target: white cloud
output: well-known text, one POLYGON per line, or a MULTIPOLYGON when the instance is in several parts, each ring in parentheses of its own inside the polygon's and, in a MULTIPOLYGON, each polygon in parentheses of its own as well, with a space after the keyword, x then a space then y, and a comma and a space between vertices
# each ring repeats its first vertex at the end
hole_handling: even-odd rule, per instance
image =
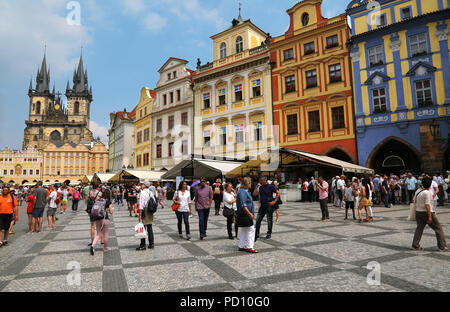
POLYGON ((87 46, 91 41, 90 33, 87 28, 83 26, 83 19, 81 18, 82 26, 69 26, 66 20, 66 16, 69 12, 66 8, 66 2, 55 0, 38 0, 34 1, 16 0, 14 1, 0 1, 0 47, 0 83, 6 80, 23 81, 23 77, 29 77, 36 74, 37 68, 42 59, 45 42, 47 46, 47 62, 50 67, 52 79, 65 78, 74 68, 76 58, 81 46, 87 46))
POLYGON ((94 121, 90 120, 89 128, 92 132, 95 139, 99 137, 100 137, 100 139, 103 143, 107 143, 108 141, 108 129, 105 127, 100 125, 94 121))
POLYGON ((135 15, 143 12, 146 8, 146 6, 143 0, 122 0, 122 5, 124 9, 124 12, 127 14, 135 15))
POLYGON ((148 12, 146 16, 143 21, 143 23, 146 29, 150 31, 158 31, 162 29, 166 26, 167 22, 167 19, 154 12, 148 12))

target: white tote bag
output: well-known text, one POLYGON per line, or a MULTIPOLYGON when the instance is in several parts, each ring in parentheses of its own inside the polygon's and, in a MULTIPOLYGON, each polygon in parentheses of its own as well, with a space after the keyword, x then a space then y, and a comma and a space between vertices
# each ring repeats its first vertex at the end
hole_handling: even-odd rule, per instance
POLYGON ((147 238, 147 232, 145 227, 143 223, 141 222, 139 222, 135 227, 134 229, 135 233, 135 238, 138 239, 143 239, 147 238))
POLYGON ((422 191, 415 196, 414 197, 413 201, 410 205, 410 214, 407 220, 410 221, 416 221, 416 201, 417 197, 422 191))

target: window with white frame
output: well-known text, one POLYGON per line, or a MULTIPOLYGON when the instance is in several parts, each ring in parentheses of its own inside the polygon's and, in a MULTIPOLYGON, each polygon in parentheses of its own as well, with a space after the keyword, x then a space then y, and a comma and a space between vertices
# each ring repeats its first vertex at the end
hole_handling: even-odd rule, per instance
POLYGON ((237 36, 236 43, 236 53, 239 53, 243 51, 243 39, 240 35, 238 38, 237 36))
POLYGON ((205 148, 209 148, 210 146, 211 141, 211 137, 210 130, 205 130, 204 133, 204 146, 205 148))
POLYGON ((368 49, 369 61, 371 67, 381 65, 383 64, 383 60, 382 45, 377 45, 379 46, 375 46, 368 49))
POLYGON ((261 96, 261 80, 259 79, 257 79, 252 81, 252 86, 253 98, 261 96))
POLYGON ((208 92, 209 93, 204 93, 203 96, 203 105, 204 109, 207 109, 211 107, 210 104, 210 93, 208 92))
POLYGON ((431 79, 428 79, 424 80, 416 81, 415 83, 417 102, 418 107, 424 107, 433 105, 432 98, 431 83, 431 79))
POLYGON ((220 145, 225 146, 227 142, 226 138, 227 134, 227 129, 226 127, 222 127, 221 132, 219 137, 220 141, 220 145))
POLYGON ((428 52, 428 46, 427 42, 426 33, 421 33, 419 34, 413 35, 409 37, 411 54, 413 57, 418 55, 427 54, 428 52))
POLYGON ((224 41, 222 44, 221 42, 220 49, 220 58, 223 59, 221 58, 225 58, 227 57, 226 44, 224 41))
POLYGON ((262 139, 262 122, 260 121, 255 123, 254 124, 254 140, 257 141, 261 141, 262 139))
POLYGON ((387 105, 386 90, 387 89, 383 88, 372 89, 373 105, 374 113, 382 113, 387 111, 387 105))
POLYGON ((237 144, 243 143, 244 141, 244 128, 243 124, 239 124, 241 125, 235 125, 236 141, 237 144))
POLYGON ((219 90, 218 91, 218 95, 219 105, 225 105, 226 103, 226 89, 224 88, 219 90))
POLYGON ((242 93, 243 89, 242 84, 237 84, 239 85, 235 85, 234 88, 235 98, 235 102, 239 102, 243 100, 243 91, 242 93))

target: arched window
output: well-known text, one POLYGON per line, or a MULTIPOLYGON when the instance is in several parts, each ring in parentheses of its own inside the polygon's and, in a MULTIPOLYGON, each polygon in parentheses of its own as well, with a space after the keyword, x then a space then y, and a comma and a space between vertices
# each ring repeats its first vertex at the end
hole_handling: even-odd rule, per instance
POLYGON ((52 132, 50 136, 50 141, 54 143, 59 143, 61 140, 61 134, 56 130, 52 132))
POLYGON ((79 102, 78 101, 74 103, 74 114, 79 114, 80 106, 79 102))
POLYGON ((41 108, 41 104, 39 100, 36 104, 36 114, 40 114, 41 108))
POLYGON ((226 57, 227 55, 226 47, 226 43, 224 41, 222 44, 221 42, 220 49, 220 57, 221 59, 226 57))
POLYGON ((238 36, 236 40, 236 53, 239 53, 243 51, 243 38, 240 36, 238 36))

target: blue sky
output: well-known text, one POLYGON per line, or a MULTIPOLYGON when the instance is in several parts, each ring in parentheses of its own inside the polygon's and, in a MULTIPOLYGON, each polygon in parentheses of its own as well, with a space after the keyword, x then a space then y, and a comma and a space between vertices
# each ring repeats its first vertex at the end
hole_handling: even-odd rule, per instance
MULTIPOLYGON (((286 10, 296 4, 299 0, 221 0, 79 0, 80 25, 68 25, 66 17, 76 11, 69 0, 0 0, 0 148, 6 145, 20 150, 28 111, 29 100, 27 93, 31 74, 34 81, 37 68, 41 63, 44 51, 44 42, 47 46, 47 62, 50 67, 52 83, 56 83, 56 89, 64 94, 67 80, 71 80, 74 68, 83 45, 83 57, 88 69, 89 82, 93 87, 94 102, 91 107, 91 130, 105 142, 110 112, 124 109, 131 110, 138 104, 140 89, 144 86, 154 88, 159 78, 157 71, 170 56, 189 60, 188 68, 195 69, 197 57, 201 58, 203 63, 212 60, 212 42, 210 36, 227 28, 238 14, 238 3, 242 2, 242 15, 244 19, 250 18, 257 26, 274 36, 284 33, 290 24, 286 10)), ((350 0, 323 0, 322 10, 324 17, 330 17, 343 13, 350 0)))

